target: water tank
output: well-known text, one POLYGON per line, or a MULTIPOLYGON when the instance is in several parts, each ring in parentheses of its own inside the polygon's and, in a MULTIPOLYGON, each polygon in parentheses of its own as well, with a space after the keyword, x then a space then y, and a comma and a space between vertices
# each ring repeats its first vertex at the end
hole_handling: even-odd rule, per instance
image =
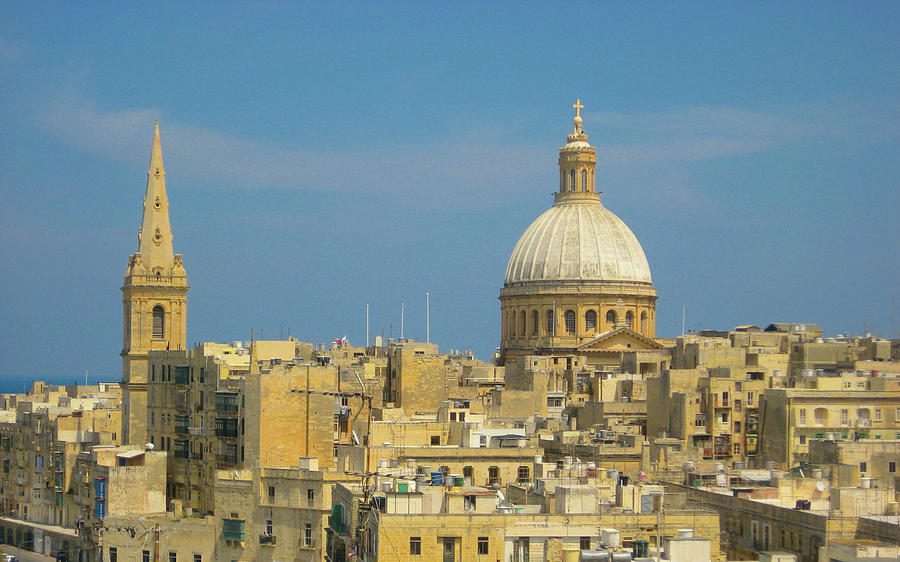
POLYGON ((718 472, 720 472, 724 470, 724 464, 720 462, 716 463, 715 464, 715 470, 718 472))
POLYGON ((873 478, 871 477, 860 477, 860 488, 868 489, 871 488, 873 478))
POLYGON ((619 551, 614 551, 612 554, 612 562, 631 562, 632 558, 632 552, 627 550, 623 550, 619 551))
POLYGON ((823 472, 822 468, 812 468, 810 473, 811 477, 812 478, 819 479, 823 478, 823 472))
POLYGON ((745 463, 742 461, 735 461, 733 464, 733 468, 736 470, 744 470, 745 468, 745 463))
POLYGON ((633 540, 633 546, 632 550, 634 558, 644 558, 648 557, 649 548, 649 544, 647 540, 633 540))
POLYGON ((601 544, 605 547, 618 548, 621 544, 621 532, 616 529, 601 529, 601 544))
POLYGON ((692 538, 693 536, 693 529, 687 528, 689 529, 678 529, 677 532, 677 536, 680 538, 692 538))
POLYGON ((599 549, 595 550, 582 550, 580 556, 579 561, 598 561, 611 562, 611 554, 608 550, 604 549, 599 549))

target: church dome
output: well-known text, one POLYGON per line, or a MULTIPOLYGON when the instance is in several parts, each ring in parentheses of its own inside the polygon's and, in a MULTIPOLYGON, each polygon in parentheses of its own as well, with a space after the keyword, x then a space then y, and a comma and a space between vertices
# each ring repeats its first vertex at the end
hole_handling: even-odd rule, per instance
POLYGON ((649 265, 640 243, 624 222, 603 206, 597 193, 594 197, 572 195, 558 199, 557 203, 537 218, 521 236, 509 259, 505 281, 507 287, 523 284, 546 282, 594 282, 603 281, 652 283, 649 265))

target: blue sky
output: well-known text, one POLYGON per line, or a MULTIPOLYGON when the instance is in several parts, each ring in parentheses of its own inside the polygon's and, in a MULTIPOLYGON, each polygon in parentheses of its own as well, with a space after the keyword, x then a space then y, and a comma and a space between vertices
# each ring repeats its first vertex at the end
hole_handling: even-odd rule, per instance
POLYGON ((116 380, 120 374, 122 276, 130 253, 135 251, 154 117, 160 119, 176 252, 182 253, 190 281, 188 342, 249 339, 250 330, 320 342, 347 334, 355 344, 365 340, 365 304, 371 304, 371 334, 400 335, 400 302, 406 302, 406 335, 425 339, 425 291, 431 292, 431 339, 443 348, 472 349, 484 360, 499 342, 499 294, 509 253, 526 227, 553 202, 558 147, 565 143, 576 97, 584 102, 585 129, 598 152, 598 180, 606 205, 628 223, 643 245, 659 293, 657 335, 679 335, 684 305, 689 329, 794 321, 817 322, 830 334, 871 332, 897 337, 900 268, 897 179, 900 171, 898 81, 900 10, 896 2, 838 3, 363 3, 154 4, 1 2, 0 12, 0 257, 0 334, 7 354, 0 378, 24 375, 67 382, 89 370, 92 379, 116 380))

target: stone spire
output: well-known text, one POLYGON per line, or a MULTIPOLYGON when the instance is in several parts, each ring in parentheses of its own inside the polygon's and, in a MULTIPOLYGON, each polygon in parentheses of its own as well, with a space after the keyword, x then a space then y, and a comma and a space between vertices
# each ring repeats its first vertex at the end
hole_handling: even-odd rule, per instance
POLYGON ((166 192, 165 173, 163 162, 158 120, 156 121, 154 131, 145 197, 143 204, 143 216, 139 236, 138 253, 145 268, 148 273, 160 272, 164 275, 170 274, 174 263, 174 256, 171 227, 169 217, 169 204, 166 192))
POLYGON ((596 150, 588 142, 588 137, 583 128, 583 120, 579 112, 584 108, 579 99, 572 106, 575 112, 573 132, 567 136, 567 144, 559 150, 560 186, 559 192, 556 196, 556 200, 573 198, 582 199, 599 199, 599 195, 595 189, 596 150))

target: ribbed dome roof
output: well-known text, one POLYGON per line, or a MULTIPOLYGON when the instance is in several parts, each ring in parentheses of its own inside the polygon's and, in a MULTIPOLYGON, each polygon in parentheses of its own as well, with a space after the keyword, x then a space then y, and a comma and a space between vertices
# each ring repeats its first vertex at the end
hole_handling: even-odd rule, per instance
POLYGON ((599 199, 566 199, 558 202, 534 221, 523 234, 516 245, 509 260, 505 280, 506 286, 527 282, 582 281, 631 281, 651 283, 651 274, 647 259, 637 238, 621 219, 603 206, 599 199))

